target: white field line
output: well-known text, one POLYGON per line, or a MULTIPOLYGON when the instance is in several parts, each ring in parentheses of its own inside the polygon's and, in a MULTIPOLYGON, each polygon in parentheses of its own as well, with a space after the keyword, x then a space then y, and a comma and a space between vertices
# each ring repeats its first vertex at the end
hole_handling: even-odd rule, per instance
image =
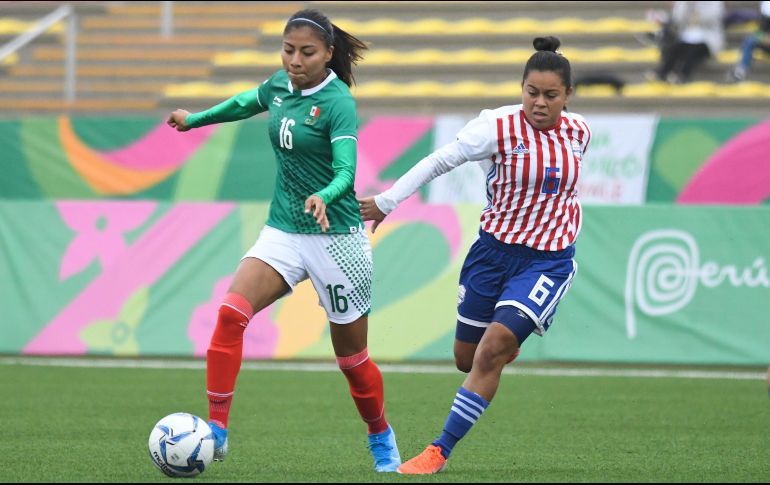
MULTIPOLYGON (((768 376, 763 372, 737 371, 650 369, 612 369, 583 367, 563 368, 506 367, 502 373, 510 375, 575 377, 622 377, 712 379, 749 380, 764 380, 768 376)), ((0 357, 0 365, 15 365, 61 367, 104 368, 169 369, 185 369, 200 370, 205 369, 205 360, 128 359, 70 358, 23 357, 0 357)), ((339 372, 338 366, 334 363, 281 362, 268 361, 246 362, 240 367, 245 370, 280 371, 339 372)), ((453 365, 429 364, 377 364, 384 373, 431 374, 454 374, 459 372, 453 365)))

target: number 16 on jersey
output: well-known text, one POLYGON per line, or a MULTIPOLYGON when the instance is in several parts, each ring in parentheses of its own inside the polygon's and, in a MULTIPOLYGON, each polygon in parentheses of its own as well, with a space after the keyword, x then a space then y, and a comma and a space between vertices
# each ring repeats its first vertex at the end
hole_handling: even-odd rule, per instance
POLYGON ((293 149, 293 144, 292 133, 290 129, 296 124, 294 120, 286 117, 281 119, 281 126, 279 132, 279 139, 280 147, 286 149, 293 149))

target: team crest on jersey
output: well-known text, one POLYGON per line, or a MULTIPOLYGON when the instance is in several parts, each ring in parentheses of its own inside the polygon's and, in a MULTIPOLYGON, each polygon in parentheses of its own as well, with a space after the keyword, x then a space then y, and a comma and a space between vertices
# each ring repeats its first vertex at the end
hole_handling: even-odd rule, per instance
POLYGON ((582 149, 578 140, 572 140, 571 142, 572 152, 573 150, 573 155, 578 158, 582 157, 582 149))
POLYGON ((314 105, 310 110, 309 115, 305 118, 304 123, 307 125, 314 125, 318 119, 319 115, 320 117, 320 111, 321 113, 320 107, 314 105))
POLYGON ((512 153, 516 155, 525 154, 529 154, 529 151, 522 141, 513 149, 512 153))

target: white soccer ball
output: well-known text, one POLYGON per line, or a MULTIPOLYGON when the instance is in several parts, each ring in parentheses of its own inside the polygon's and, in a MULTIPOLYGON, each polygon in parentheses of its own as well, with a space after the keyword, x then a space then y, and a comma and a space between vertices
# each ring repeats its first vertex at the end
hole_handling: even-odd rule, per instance
POLYGON ((155 425, 150 434, 149 441, 149 453, 154 465, 169 477, 193 477, 203 472, 213 460, 214 450, 214 437, 208 424, 198 417, 188 413, 174 413, 163 418, 155 425))

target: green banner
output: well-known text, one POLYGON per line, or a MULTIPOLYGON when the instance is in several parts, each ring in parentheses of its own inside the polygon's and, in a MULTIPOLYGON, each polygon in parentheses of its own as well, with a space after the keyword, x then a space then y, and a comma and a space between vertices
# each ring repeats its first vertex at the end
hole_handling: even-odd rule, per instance
MULTIPOLYGON (((148 356, 155 355, 204 356, 216 321, 217 309, 233 277, 238 260, 254 242, 266 218, 268 204, 182 203, 127 201, 0 201, 0 349, 1 353, 148 356)), ((578 274, 557 311, 553 325, 544 337, 531 336, 524 346, 521 360, 595 361, 640 363, 765 364, 770 360, 769 288, 767 262, 770 258, 770 207, 651 206, 647 207, 592 206, 584 209, 583 226, 577 245, 578 274)), ((371 238, 375 268, 369 337, 371 354, 382 360, 452 360, 459 270, 478 231, 479 206, 426 205, 414 197, 387 218, 371 238)), ((310 282, 304 282, 290 295, 254 316, 245 335, 244 357, 265 359, 326 358, 334 356, 328 336, 328 322, 310 282)))
POLYGON ((767 262, 770 258, 770 210, 764 207, 750 208, 662 206, 635 208, 586 208, 584 226, 577 245, 578 274, 573 287, 560 307, 554 326, 547 337, 528 350, 529 357, 541 359, 630 362, 731 364, 766 364, 770 359, 770 287, 767 262))

